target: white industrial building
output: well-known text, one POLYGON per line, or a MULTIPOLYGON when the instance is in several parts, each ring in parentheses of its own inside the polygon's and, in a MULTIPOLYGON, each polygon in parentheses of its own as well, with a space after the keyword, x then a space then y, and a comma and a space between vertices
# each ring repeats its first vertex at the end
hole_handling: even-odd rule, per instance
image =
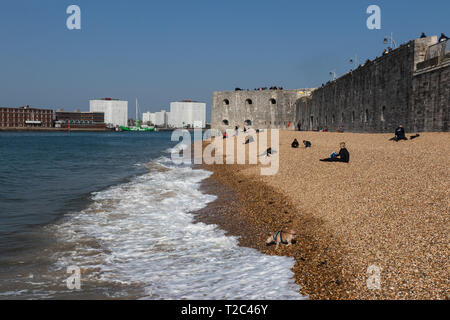
POLYGON ((90 112, 103 112, 106 125, 115 127, 120 126, 127 126, 128 118, 128 101, 124 101, 108 98, 98 100, 90 100, 90 112))
POLYGON ((150 113, 152 112, 143 113, 143 123, 145 124, 150 121, 153 125, 160 127, 166 127, 168 124, 169 115, 170 113, 164 110, 159 111, 161 112, 150 113))
POLYGON ((163 110, 159 111, 161 112, 156 112, 155 115, 155 125, 158 126, 162 126, 166 127, 168 124, 169 113, 167 111, 163 110))
POLYGON ((146 112, 145 114, 144 112, 142 116, 143 124, 147 124, 149 122, 153 125, 157 124, 156 123, 156 113, 146 112))
POLYGON ((168 121, 169 126, 175 128, 183 128, 187 127, 194 128, 206 128, 206 103, 196 102, 186 100, 182 102, 172 102, 170 105, 170 113, 168 121))

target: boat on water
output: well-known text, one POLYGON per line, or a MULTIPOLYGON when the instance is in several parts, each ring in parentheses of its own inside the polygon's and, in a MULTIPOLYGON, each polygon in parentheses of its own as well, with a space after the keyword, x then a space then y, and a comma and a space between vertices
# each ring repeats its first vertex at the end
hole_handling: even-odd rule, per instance
POLYGON ((150 132, 155 131, 155 127, 150 127, 144 126, 146 127, 141 126, 141 122, 139 118, 138 107, 138 101, 136 98, 136 126, 131 127, 121 126, 120 127, 121 130, 124 131, 143 132, 150 132))
POLYGON ((120 127, 122 131, 128 131, 145 132, 150 132, 155 131, 155 128, 153 127, 142 127, 139 120, 138 119, 137 124, 135 127, 126 127, 122 126, 120 127))

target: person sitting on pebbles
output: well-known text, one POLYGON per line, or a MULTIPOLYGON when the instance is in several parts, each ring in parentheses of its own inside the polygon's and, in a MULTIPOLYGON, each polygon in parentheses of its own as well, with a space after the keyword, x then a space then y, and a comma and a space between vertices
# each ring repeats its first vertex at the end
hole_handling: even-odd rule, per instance
POLYGON ((293 141, 291 146, 293 147, 291 148, 299 148, 299 143, 297 139, 293 139, 295 140, 293 141))
POLYGON ((346 145, 344 142, 340 143, 340 149, 339 153, 335 153, 334 151, 330 157, 325 159, 321 159, 320 161, 325 162, 340 162, 349 163, 350 159, 350 155, 347 149, 346 150, 346 145))
POLYGON ((312 145, 310 141, 303 140, 303 145, 304 143, 305 148, 311 148, 312 145))
POLYGON ((398 128, 395 131, 395 137, 389 140, 394 141, 396 141, 397 142, 401 140, 409 140, 406 137, 405 130, 401 124, 400 124, 398 128))

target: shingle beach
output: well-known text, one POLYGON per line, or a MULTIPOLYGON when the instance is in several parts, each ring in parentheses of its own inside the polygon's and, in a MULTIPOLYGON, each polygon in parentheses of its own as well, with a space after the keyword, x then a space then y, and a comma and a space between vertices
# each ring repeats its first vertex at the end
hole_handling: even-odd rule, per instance
POLYGON ((204 169, 214 172, 208 184, 215 184, 220 199, 200 215, 200 220, 217 224, 231 233, 241 237, 240 244, 258 249, 267 254, 293 256, 296 262, 293 270, 302 293, 313 299, 448 299, 450 295, 448 258, 450 243, 449 213, 450 203, 450 133, 423 133, 415 140, 396 142, 388 141, 393 135, 383 134, 327 133, 280 131, 279 172, 273 176, 261 176, 260 165, 203 165, 204 169), (285 228, 293 228, 300 237, 292 247, 266 247, 265 240, 269 231, 276 231, 285 228), (318 160, 339 149, 339 142, 346 142, 351 158, 350 163, 323 163, 318 160), (379 289, 368 288, 368 282, 376 269, 381 271, 379 289), (312 141, 312 148, 291 149, 293 139, 312 141), (233 194, 233 198, 220 198, 224 193, 233 194))

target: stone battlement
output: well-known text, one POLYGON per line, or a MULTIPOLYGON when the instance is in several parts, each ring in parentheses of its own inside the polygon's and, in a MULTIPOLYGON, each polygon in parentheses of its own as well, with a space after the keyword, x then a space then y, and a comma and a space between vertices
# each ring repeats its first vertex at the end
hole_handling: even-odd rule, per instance
POLYGON ((313 89, 300 89, 296 90, 283 90, 239 91, 233 91, 213 92, 212 127, 222 130, 239 126, 245 126, 257 128, 271 128, 286 129, 295 127, 295 107, 298 100, 303 97, 310 95, 313 89))
POLYGON ((450 102, 450 57, 448 41, 438 44, 437 36, 409 41, 397 49, 372 61, 368 61, 357 69, 317 89, 245 91, 236 91, 214 92, 212 108, 212 128, 222 129, 245 125, 257 128, 295 129, 299 123, 303 130, 316 130, 320 128, 327 128, 331 131, 341 129, 352 132, 392 132, 399 124, 403 124, 407 131, 448 131, 449 106, 450 102))

